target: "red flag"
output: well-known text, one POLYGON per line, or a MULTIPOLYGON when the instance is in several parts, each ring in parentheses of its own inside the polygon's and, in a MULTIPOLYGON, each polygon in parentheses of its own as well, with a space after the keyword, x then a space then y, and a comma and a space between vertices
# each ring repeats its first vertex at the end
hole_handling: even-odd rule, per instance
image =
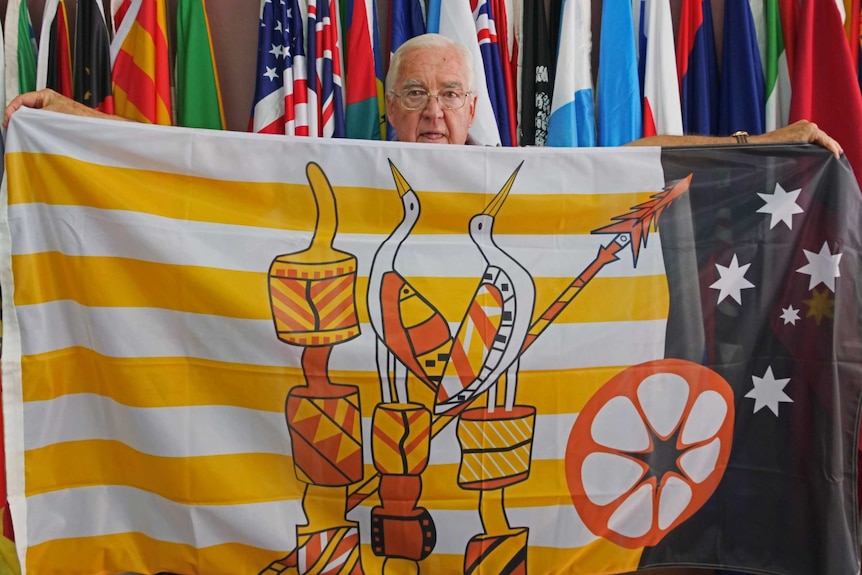
POLYGON ((72 80, 71 54, 68 27, 67 13, 64 0, 48 0, 44 9, 37 66, 37 88, 50 88, 67 97, 73 97, 72 80))
POLYGON ((792 95, 790 122, 806 118, 815 123, 841 144, 859 180, 862 173, 862 98, 840 16, 834 0, 808 0, 800 9, 793 67, 791 71, 792 95))

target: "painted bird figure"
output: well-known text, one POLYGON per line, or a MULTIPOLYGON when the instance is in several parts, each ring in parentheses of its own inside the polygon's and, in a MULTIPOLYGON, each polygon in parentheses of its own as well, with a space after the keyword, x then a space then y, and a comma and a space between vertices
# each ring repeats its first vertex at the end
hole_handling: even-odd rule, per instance
POLYGON ((390 166, 403 209, 402 220, 378 248, 375 254, 369 275, 367 298, 369 319, 376 336, 376 357, 384 404, 391 402, 393 386, 398 402, 408 402, 406 381, 408 371, 412 373, 433 391, 437 389, 451 346, 452 340, 448 324, 436 308, 414 288, 395 268, 395 261, 402 244, 412 231, 420 215, 420 202, 416 193, 390 160, 390 166))
POLYGON ((471 219, 469 227, 470 237, 480 251, 486 263, 481 282, 462 322, 452 348, 450 360, 437 391, 435 413, 442 414, 469 401, 489 389, 488 409, 492 411, 496 400, 496 384, 501 375, 506 374, 506 409, 510 410, 514 403, 520 352, 531 324, 535 298, 535 286, 531 275, 521 264, 496 244, 493 235, 494 219, 508 197, 522 163, 516 169, 503 187, 482 212, 471 219))

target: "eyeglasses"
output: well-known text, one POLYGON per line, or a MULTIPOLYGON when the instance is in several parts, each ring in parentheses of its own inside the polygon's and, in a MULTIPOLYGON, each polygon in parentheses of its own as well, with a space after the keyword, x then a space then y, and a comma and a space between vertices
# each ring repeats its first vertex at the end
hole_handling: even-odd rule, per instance
POLYGON ((437 98, 438 104, 444 109, 449 110, 461 109, 465 104, 468 97, 473 92, 454 89, 446 89, 435 94, 421 88, 407 88, 398 93, 392 94, 399 99, 401 104, 404 109, 412 111, 424 109, 431 97, 437 98))

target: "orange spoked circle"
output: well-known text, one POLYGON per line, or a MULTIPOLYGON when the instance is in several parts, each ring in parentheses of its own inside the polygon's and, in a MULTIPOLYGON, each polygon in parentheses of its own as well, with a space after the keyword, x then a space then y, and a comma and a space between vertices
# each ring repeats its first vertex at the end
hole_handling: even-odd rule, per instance
POLYGON ((675 359, 662 359, 630 367, 613 377, 592 396, 578 416, 568 439, 565 464, 569 490, 578 513, 591 532, 626 548, 638 548, 657 544, 666 534, 686 520, 704 504, 716 489, 724 473, 732 446, 734 417, 733 393, 728 383, 717 373, 699 364, 675 359))

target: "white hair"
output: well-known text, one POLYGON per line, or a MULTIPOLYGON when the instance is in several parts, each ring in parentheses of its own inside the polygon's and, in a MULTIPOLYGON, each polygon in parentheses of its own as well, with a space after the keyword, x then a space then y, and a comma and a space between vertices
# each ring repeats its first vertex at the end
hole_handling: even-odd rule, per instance
POLYGON ((467 72, 467 90, 473 91, 475 76, 472 55, 467 47, 439 34, 429 33, 414 37, 402 44, 391 57, 389 68, 385 81, 386 89, 390 91, 394 90, 396 81, 399 75, 402 61, 407 53, 415 50, 433 48, 454 48, 459 54, 467 72))

